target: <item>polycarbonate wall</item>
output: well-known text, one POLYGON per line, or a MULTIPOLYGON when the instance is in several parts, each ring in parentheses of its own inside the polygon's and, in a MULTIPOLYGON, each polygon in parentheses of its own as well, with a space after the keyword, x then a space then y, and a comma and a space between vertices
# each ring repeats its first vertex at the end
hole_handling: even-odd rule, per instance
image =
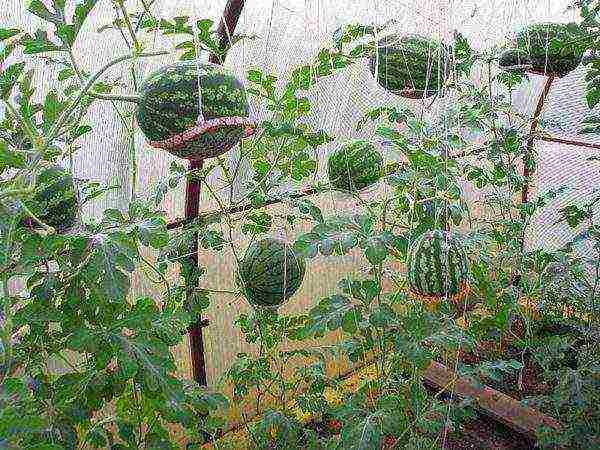
MULTIPOLYGON (((253 40, 245 40, 236 45, 229 54, 226 65, 242 78, 249 68, 257 67, 284 78, 297 65, 311 59, 328 40, 335 29, 349 22, 383 22, 396 18, 399 30, 432 35, 447 40, 457 28, 479 49, 502 43, 506 35, 525 23, 545 21, 567 22, 574 19, 571 12, 564 13, 569 0, 456 1, 444 0, 425 1, 309 0, 247 0, 236 32, 258 36, 253 40)), ((124 208, 134 187, 139 194, 165 175, 174 158, 146 146, 139 130, 135 135, 135 156, 128 147, 128 136, 110 103, 99 102, 89 116, 97 132, 84 141, 76 155, 73 169, 76 176, 103 182, 115 180, 123 187, 86 209, 85 214, 92 217, 108 207, 124 208), (131 177, 133 167, 137 167, 137 178, 134 184, 131 177)), ((413 101, 389 94, 376 84, 366 64, 357 64, 338 75, 322 81, 308 93, 313 106, 307 122, 343 140, 358 137, 373 138, 373 130, 368 128, 360 134, 354 131, 356 121, 371 108, 385 104, 411 107, 418 110, 429 106, 430 102, 413 101)), ((535 146, 539 156, 534 192, 567 184, 574 188, 565 198, 555 201, 550 209, 537 217, 528 234, 528 246, 555 246, 569 238, 569 230, 548 226, 556 220, 556 211, 564 201, 582 196, 598 178, 600 173, 584 161, 592 150, 538 141, 535 146)), ((232 323, 240 312, 248 309, 244 300, 228 295, 213 296, 208 315, 211 325, 205 330, 206 359, 209 383, 216 383, 237 352, 250 351, 232 323)), ((315 258, 309 262, 306 279, 300 291, 284 310, 305 311, 322 296, 332 294, 340 275, 349 271, 359 272, 365 263, 359 256, 351 255, 343 258, 315 258)), ((584 112, 582 71, 579 70, 554 83, 543 117, 552 122, 563 122, 563 126, 552 125, 552 133, 559 137, 589 139, 576 136, 577 126, 584 112)), ((109 0, 101 1, 78 44, 76 54, 87 71, 93 71, 115 56, 128 53, 117 32, 96 33, 99 27, 115 18, 109 0)), ((218 20, 226 0, 157 0, 153 8, 157 15, 166 18, 187 14, 218 20)), ((211 267, 203 286, 225 290, 233 288, 233 259, 227 251, 221 254, 201 251, 200 263, 211 267)), ((545 78, 533 76, 514 93, 515 103, 521 111, 531 116, 545 78)), ((0 8, 0 21, 8 26, 26 26, 33 30, 37 25, 30 14, 24 14, 25 1, 8 0, 8 7, 0 8)), ((325 194, 314 200, 327 211, 355 209, 355 205, 335 194, 325 194)), ((249 167, 235 148, 227 156, 230 164, 241 164, 240 178, 235 182, 234 199, 243 198, 242 180, 249 175, 249 167)), ((184 193, 182 187, 167 197, 164 207, 171 219, 183 216, 184 193)), ((175 60, 175 55, 136 62, 137 69, 146 74, 158 67, 175 60)), ((141 276, 136 281, 135 293, 157 295, 156 289, 141 276)), ((39 70, 35 82, 41 90, 49 87, 53 76, 46 70, 39 70)), ((159 35, 150 48, 173 50, 176 42, 159 35)), ((184 345, 176 352, 183 372, 189 372, 188 348, 184 345)), ((218 173, 211 181, 227 202, 229 191, 218 173)), ((276 223, 274 233, 292 238, 302 230, 288 230, 281 221, 276 223)), ((447 106, 452 98, 435 100, 428 113, 433 114, 447 106)), ((129 65, 124 64, 109 73, 111 77, 120 76, 127 81, 129 65)), ((323 162, 327 154, 339 145, 339 141, 319 149, 319 161, 323 162)), ((236 230, 233 237, 240 250, 246 246, 245 237, 236 230)), ((257 119, 266 118, 266 112, 253 102, 252 110, 257 119)), ((201 209, 212 209, 217 206, 203 193, 201 209)), ((466 191, 472 203, 481 193, 466 191)), ((285 205, 269 209, 283 211, 285 205)))

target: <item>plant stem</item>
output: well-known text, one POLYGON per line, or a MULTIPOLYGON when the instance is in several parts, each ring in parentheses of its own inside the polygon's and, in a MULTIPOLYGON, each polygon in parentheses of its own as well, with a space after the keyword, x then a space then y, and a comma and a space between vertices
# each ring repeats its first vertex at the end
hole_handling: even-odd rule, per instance
POLYGON ((125 8, 123 0, 116 0, 116 2, 123 15, 124 21, 133 43, 135 51, 138 51, 142 48, 137 38, 137 36, 132 26, 127 8, 125 8))
POLYGON ((39 136, 36 130, 31 128, 29 123, 12 105, 8 100, 3 100, 4 105, 15 118, 19 121, 28 137, 31 143, 35 149, 39 136))
POLYGON ((3 354, 3 366, 4 370, 0 374, 0 380, 2 380, 10 373, 10 369, 12 357, 12 342, 11 338, 12 328, 12 311, 8 286, 8 276, 4 275, 1 280, 3 293, 3 301, 2 310, 0 313, 0 327, 2 344, 4 349, 3 354))
POLYGON ((25 211, 30 218, 39 225, 46 231, 50 234, 54 234, 56 231, 53 227, 49 226, 46 224, 31 211, 26 204, 22 203, 21 206, 25 211))
POLYGON ((142 97, 137 95, 107 94, 102 94, 91 92, 90 91, 87 95, 94 98, 101 100, 114 101, 120 101, 133 103, 138 104, 142 102, 142 97))
POLYGON ((85 96, 87 95, 94 84, 107 70, 116 65, 128 60, 136 58, 160 56, 166 55, 169 53, 165 51, 159 51, 157 52, 153 52, 136 54, 124 55, 109 62, 89 78, 86 84, 81 89, 78 95, 64 111, 49 132, 42 150, 45 150, 57 136, 60 130, 69 119, 72 114, 79 105, 85 96))

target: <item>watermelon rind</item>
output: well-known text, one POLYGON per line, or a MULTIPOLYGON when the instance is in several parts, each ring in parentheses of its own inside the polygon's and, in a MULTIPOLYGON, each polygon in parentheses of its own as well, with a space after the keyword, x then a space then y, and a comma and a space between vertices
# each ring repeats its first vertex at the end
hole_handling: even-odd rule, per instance
POLYGON ((417 296, 432 298, 453 300, 463 294, 469 283, 469 270, 468 259, 464 249, 457 236, 444 230, 432 230, 424 233, 417 238, 409 250, 407 261, 407 272, 409 288, 411 292, 417 296))
POLYGON ((382 156, 376 149, 373 144, 363 140, 355 140, 344 145, 329 155, 327 163, 327 170, 330 183, 333 189, 350 192, 359 191, 374 184, 381 178, 384 168, 384 162, 382 156))
MULTIPOLYGON (((36 178, 36 189, 31 199, 26 199, 24 203, 43 223, 54 228, 57 232, 66 232, 76 225, 78 217, 78 194, 72 178, 69 172, 59 165, 54 165, 49 167, 42 169, 36 178)), ((39 225, 34 221, 29 218, 25 218, 24 223, 35 228, 39 225)))
POLYGON ((303 280, 306 268, 305 261, 296 255, 291 245, 282 240, 271 238, 265 238, 251 244, 247 249, 239 265, 237 278, 237 282, 246 298, 253 306, 264 307, 278 307, 294 295, 301 285, 303 280))
MULTIPOLYGON (((249 108, 245 88, 241 82, 221 66, 193 61, 184 61, 163 67, 150 75, 141 86, 139 94, 140 98, 136 115, 138 124, 148 141, 160 142, 182 134, 198 125, 200 119, 207 120, 230 117, 249 117, 249 108)), ((226 152, 238 143, 244 135, 244 126, 221 126, 213 130, 203 133, 168 151, 177 157, 189 159, 202 159, 217 156, 226 152)))
POLYGON ((515 47, 501 56, 500 61, 500 66, 510 68, 515 59, 526 62, 529 72, 551 76, 562 77, 577 68, 583 58, 584 48, 577 44, 576 34, 571 30, 572 24, 552 23, 539 23, 526 26, 516 34, 515 47))
POLYGON ((450 66, 449 49, 442 42, 417 35, 390 35, 378 41, 376 50, 370 58, 370 68, 371 72, 381 86, 390 92, 410 98, 427 98, 439 93, 449 74, 450 66))

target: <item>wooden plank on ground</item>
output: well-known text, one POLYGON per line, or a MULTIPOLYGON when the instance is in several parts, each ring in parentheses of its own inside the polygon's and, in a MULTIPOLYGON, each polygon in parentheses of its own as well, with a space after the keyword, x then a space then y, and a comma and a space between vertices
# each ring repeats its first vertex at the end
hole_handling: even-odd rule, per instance
POLYGON ((475 386, 470 380, 458 376, 451 370, 439 363, 433 362, 424 373, 424 384, 436 390, 443 390, 463 398, 468 397, 474 400, 473 406, 485 414, 502 423, 515 431, 524 435, 532 440, 536 440, 536 430, 543 426, 553 428, 557 430, 561 428, 560 422, 532 408, 523 405, 515 399, 507 395, 486 386, 480 387, 475 386))

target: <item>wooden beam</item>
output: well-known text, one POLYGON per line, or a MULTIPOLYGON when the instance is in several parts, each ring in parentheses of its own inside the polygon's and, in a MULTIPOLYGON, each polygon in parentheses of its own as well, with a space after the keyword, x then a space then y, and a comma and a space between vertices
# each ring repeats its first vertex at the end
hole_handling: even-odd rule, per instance
POLYGON ((542 427, 548 427, 557 430, 561 430, 561 424, 554 419, 532 408, 523 405, 518 401, 507 395, 486 386, 480 387, 475 386, 470 380, 459 376, 440 363, 433 362, 424 373, 424 384, 437 391, 445 391, 462 398, 473 398, 473 406, 484 414, 503 424, 533 441, 536 441, 536 431, 542 427))

